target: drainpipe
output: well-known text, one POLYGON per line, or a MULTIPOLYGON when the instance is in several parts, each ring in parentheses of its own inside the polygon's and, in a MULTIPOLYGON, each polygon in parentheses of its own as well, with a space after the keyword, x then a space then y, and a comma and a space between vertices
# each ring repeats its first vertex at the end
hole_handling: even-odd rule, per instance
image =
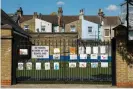
POLYGON ((127 40, 126 38, 127 42, 127 47, 128 45, 128 35, 129 31, 128 33, 129 29, 129 0, 127 0, 127 18, 126 16, 127 22, 127 30, 126 32, 127 36, 127 40))
POLYGON ((100 25, 98 23, 98 41, 100 37, 99 36, 99 31, 100 25))

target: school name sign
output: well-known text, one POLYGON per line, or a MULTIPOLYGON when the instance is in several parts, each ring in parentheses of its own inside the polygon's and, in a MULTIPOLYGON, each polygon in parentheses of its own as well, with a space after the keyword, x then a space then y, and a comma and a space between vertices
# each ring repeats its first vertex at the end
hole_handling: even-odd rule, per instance
POLYGON ((49 46, 32 46, 32 51, 31 49, 32 53, 32 58, 49 58, 49 46))

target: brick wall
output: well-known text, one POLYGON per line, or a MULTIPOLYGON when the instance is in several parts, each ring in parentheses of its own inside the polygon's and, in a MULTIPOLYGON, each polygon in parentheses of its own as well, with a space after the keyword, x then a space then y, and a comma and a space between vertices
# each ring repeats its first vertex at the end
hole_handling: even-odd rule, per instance
POLYGON ((21 22, 21 27, 24 28, 24 25, 29 25, 29 31, 31 32, 35 32, 35 19, 33 19, 35 18, 31 19, 22 23, 21 22))
POLYGON ((1 37, 2 38, 1 41, 1 84, 4 85, 11 85, 11 66, 12 62, 11 64, 12 60, 12 40, 10 39, 11 37, 11 30, 9 29, 2 29, 1 32, 2 32, 1 37), (2 39, 5 38, 7 39, 2 39))
POLYGON ((9 39, 10 40, 4 39, 2 39, 1 42, 1 56, 2 54, 1 59, 1 84, 4 85, 11 85, 11 65, 12 53, 11 55, 12 51, 11 53, 12 48, 12 44, 11 46, 12 41, 9 39))
POLYGON ((121 55, 121 54, 117 52, 116 55, 116 80, 117 84, 115 84, 119 87, 133 87, 133 68, 129 67, 131 66, 127 64, 127 63, 121 55))
POLYGON ((77 47, 76 43, 74 43, 77 39, 77 34, 76 33, 74 34, 75 33, 69 34, 64 34, 62 33, 58 34, 54 34, 50 33, 52 34, 40 34, 39 38, 37 35, 39 34, 31 34, 32 38, 32 43, 36 45, 36 46, 40 45, 41 46, 50 46, 50 50, 49 48, 50 52, 50 55, 53 55, 54 49, 55 48, 60 48, 61 54, 62 55, 68 55, 67 51, 68 52, 69 52, 69 48, 72 47, 77 47), (67 53, 64 53, 64 49, 65 51, 67 53))
MULTIPOLYGON (((126 28, 123 26, 119 25, 119 26, 115 28, 116 45, 116 51, 117 49, 116 54, 116 83, 117 87, 133 87, 133 50, 132 45, 130 45, 127 46, 126 35, 126 28), (129 51, 128 48, 128 47, 131 46, 130 49, 129 51)), ((127 43, 130 44, 130 42, 127 43)))
POLYGON ((68 24, 66 24, 65 28, 65 32, 71 32, 71 27, 73 24, 76 28, 76 32, 78 32, 79 39, 81 36, 82 31, 81 28, 82 28, 81 25, 82 27, 81 22, 82 24, 81 20, 77 20, 77 21, 72 22, 68 24))

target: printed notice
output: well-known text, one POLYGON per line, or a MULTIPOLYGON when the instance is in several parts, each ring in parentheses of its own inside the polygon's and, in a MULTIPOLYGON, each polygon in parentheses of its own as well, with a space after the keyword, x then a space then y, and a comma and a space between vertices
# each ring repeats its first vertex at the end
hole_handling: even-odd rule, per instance
POLYGON ((93 62, 95 63, 91 63, 91 68, 97 68, 98 66, 98 62, 93 62))
POLYGON ((54 54, 60 54, 60 48, 54 48, 54 54))
POLYGON ((76 68, 76 62, 70 62, 69 65, 70 68, 76 68))
POLYGON ((106 68, 108 67, 108 62, 101 62, 101 67, 106 68))
POLYGON ((18 70, 23 70, 23 63, 18 63, 18 70))
POLYGON ((87 59, 87 54, 80 54, 80 59, 87 59))
POLYGON ((86 68, 87 64, 86 62, 79 62, 79 67, 84 68, 86 68))
POLYGON ((106 46, 100 46, 100 53, 106 53, 106 46))
POLYGON ((45 65, 45 70, 50 70, 50 62, 46 62, 45 65))
POLYGON ((36 64, 36 70, 41 70, 41 64, 42 63, 38 62, 36 64))
POLYGON ((76 48, 74 47, 70 47, 70 53, 71 55, 76 54, 76 48))
POLYGON ((90 57, 92 59, 98 59, 98 55, 96 54, 91 54, 90 57))
POLYGON ((98 54, 98 47, 96 46, 94 47, 93 48, 93 52, 94 54, 98 54))
POLYGON ((28 70, 32 70, 32 63, 31 62, 27 62, 26 65, 26 69, 28 70))
POLYGON ((59 62, 55 62, 54 65, 54 70, 59 70, 59 62))
POLYGON ((49 58, 49 46, 32 46, 32 58, 49 58))
POLYGON ((108 55, 106 53, 105 55, 101 55, 101 60, 108 60, 108 55))
POLYGON ((70 55, 70 60, 77 60, 77 55, 76 54, 74 55, 70 55))
POLYGON ((84 54, 84 47, 79 47, 79 54, 84 54))
POLYGON ((86 47, 86 54, 91 54, 91 47, 86 47))
POLYGON ((22 55, 28 55, 28 49, 19 49, 19 54, 22 55))
POLYGON ((60 54, 53 54, 53 59, 58 60, 60 59, 60 54))

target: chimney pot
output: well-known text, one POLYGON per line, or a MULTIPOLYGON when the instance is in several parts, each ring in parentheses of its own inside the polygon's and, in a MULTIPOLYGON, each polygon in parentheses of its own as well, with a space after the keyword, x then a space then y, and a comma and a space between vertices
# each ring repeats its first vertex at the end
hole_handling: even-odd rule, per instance
POLYGON ((37 18, 37 12, 34 12, 33 18, 37 18))

